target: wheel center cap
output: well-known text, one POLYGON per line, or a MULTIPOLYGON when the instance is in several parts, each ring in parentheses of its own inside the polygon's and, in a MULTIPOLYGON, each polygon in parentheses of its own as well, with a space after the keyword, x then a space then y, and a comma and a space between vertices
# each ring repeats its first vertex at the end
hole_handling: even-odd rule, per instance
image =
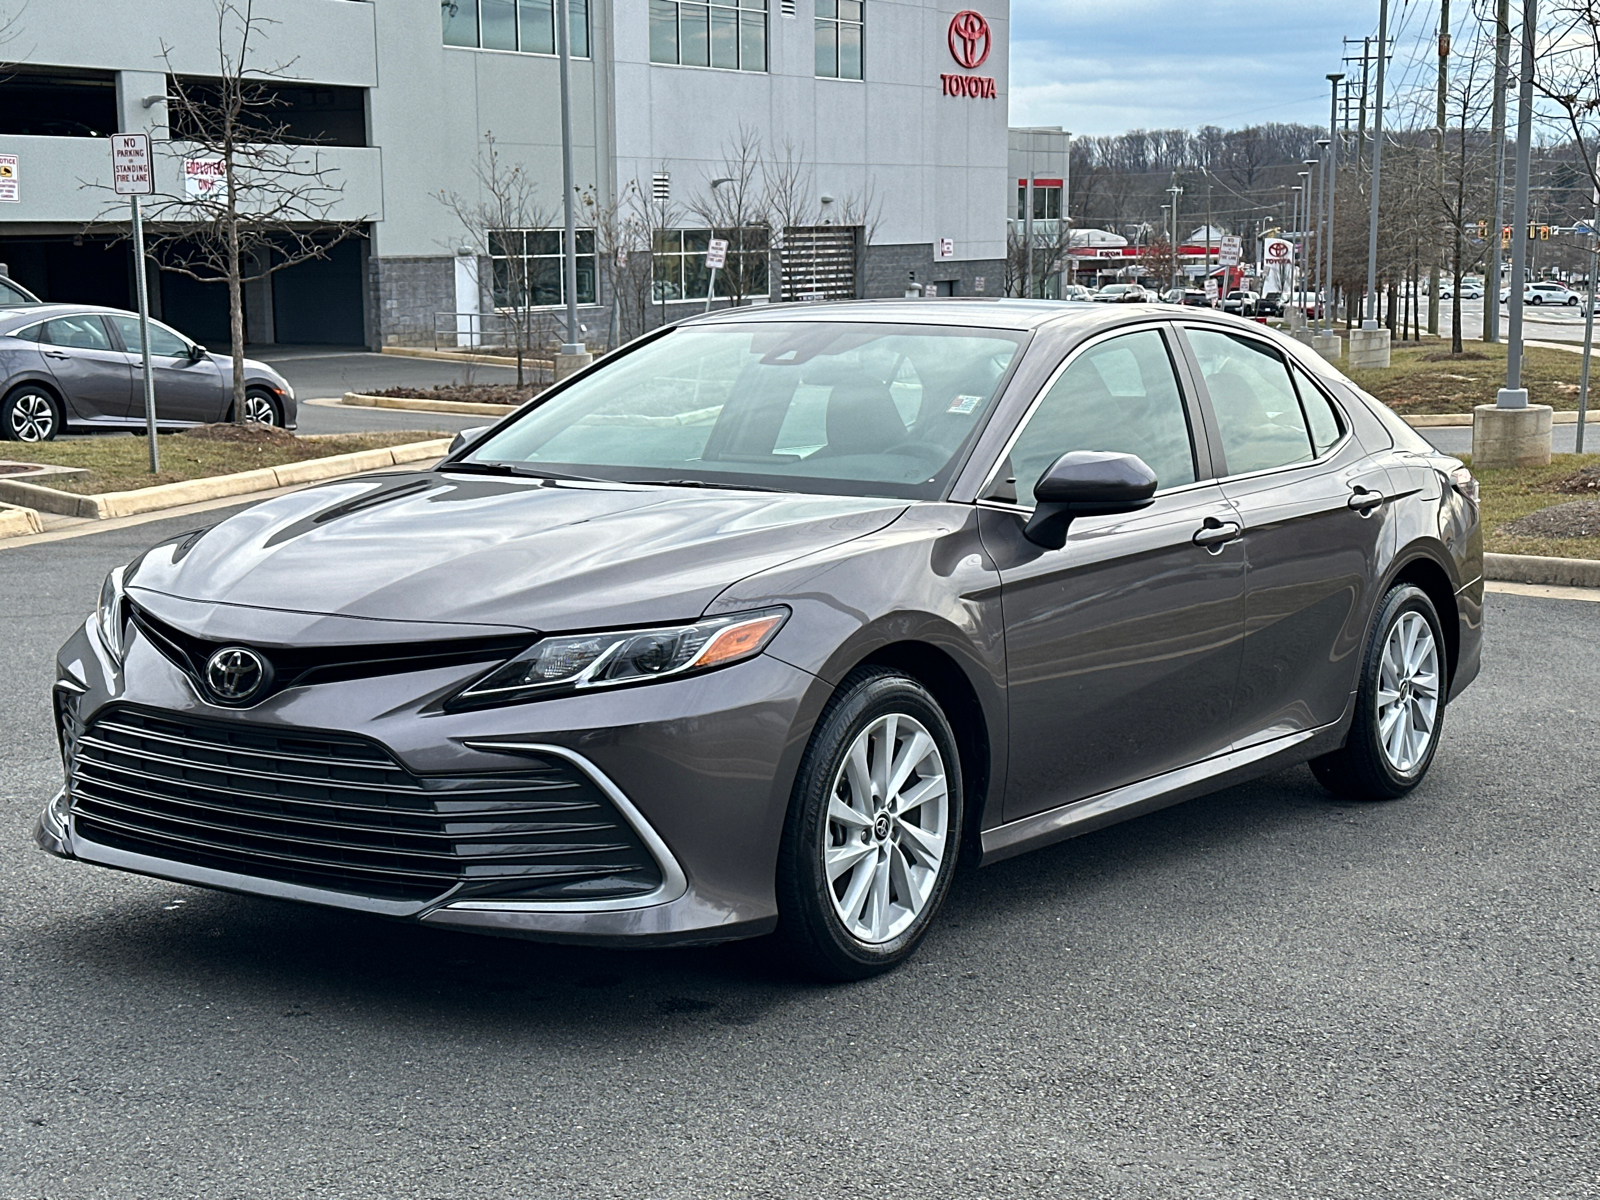
POLYGON ((873 829, 875 837, 879 840, 884 840, 888 838, 891 828, 891 821, 888 813, 879 813, 874 822, 873 829))

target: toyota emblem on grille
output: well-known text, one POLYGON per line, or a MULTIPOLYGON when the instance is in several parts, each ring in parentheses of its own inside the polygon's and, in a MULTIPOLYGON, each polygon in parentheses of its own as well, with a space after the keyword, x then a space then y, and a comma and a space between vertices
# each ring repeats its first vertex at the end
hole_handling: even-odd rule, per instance
POLYGON ((219 649, 208 660, 206 668, 206 684, 214 697, 224 702, 235 703, 247 701, 263 690, 270 680, 270 668, 262 657, 248 648, 232 646, 219 649))

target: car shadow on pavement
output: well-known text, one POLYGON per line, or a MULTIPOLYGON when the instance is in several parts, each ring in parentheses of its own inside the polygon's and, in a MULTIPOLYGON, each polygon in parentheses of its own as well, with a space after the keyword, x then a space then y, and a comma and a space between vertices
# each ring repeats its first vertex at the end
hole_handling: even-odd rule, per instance
MULTIPOLYGON (((697 948, 618 950, 550 944, 438 930, 352 913, 142 880, 131 895, 119 888, 111 905, 41 923, 22 939, 46 974, 65 973, 74 992, 204 995, 212 1004, 309 1012, 334 1010, 494 1028, 580 1031, 656 1027, 666 1018, 689 1018, 725 1026, 757 1023, 771 1010, 820 990, 795 974, 769 939, 697 948)), ((939 920, 919 953, 898 972, 841 990, 877 989, 890 996, 925 974, 955 975, 980 962, 989 984, 1022 965, 1009 950, 1031 942, 1048 953, 1052 939, 1096 940, 1096 925, 1125 938, 1153 899, 1171 891, 1173 875, 1220 874, 1219 888, 1262 872, 1294 870, 1271 861, 1275 855, 1316 853, 1323 833, 1334 822, 1381 820, 1386 806, 1339 805, 1320 790, 1303 766, 958 877, 939 920)))

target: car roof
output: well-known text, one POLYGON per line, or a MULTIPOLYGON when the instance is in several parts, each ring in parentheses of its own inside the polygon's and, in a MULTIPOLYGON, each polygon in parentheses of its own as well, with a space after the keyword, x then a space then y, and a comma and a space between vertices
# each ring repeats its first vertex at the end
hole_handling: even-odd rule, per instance
POLYGON ((40 302, 24 304, 0 305, 0 327, 8 329, 57 316, 87 313, 102 313, 128 315, 126 310, 91 304, 73 304, 54 302, 40 302))

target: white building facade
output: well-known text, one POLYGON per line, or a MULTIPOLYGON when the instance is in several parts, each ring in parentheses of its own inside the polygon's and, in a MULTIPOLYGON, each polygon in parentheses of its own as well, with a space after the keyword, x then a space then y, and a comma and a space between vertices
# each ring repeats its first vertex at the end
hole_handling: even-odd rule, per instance
MULTIPOLYGON (((1000 294, 1006 236, 1008 11, 1005 0, 797 0, 572 0, 571 98, 580 275, 578 298, 591 334, 614 321, 615 263, 629 257, 618 226, 642 223, 655 280, 648 297, 654 320, 673 319, 704 303, 704 241, 725 221, 762 225, 781 255, 811 243, 850 247, 848 269, 821 282, 786 259, 744 279, 745 300, 831 295, 1000 294)), ((561 146, 552 0, 256 0, 259 28, 250 65, 278 73, 283 120, 310 143, 338 189, 325 219, 360 222, 362 236, 246 289, 248 339, 256 343, 426 344, 465 326, 459 315, 510 303, 502 256, 523 258, 528 302, 554 313, 560 308, 561 146), (522 166, 535 181, 536 222, 475 240, 440 197, 483 200, 477 174, 491 133, 503 167, 522 166)), ((131 256, 102 223, 124 220, 97 185, 110 181, 107 133, 150 131, 166 189, 177 191, 183 146, 168 127, 169 75, 200 81, 218 74, 217 12, 212 0, 38 0, 22 9, 9 51, 26 55, 0 75, 0 155, 16 155, 15 200, 0 199, 0 258, 17 280, 47 298, 128 305, 131 256)), ((166 320, 201 340, 218 340, 226 316, 221 289, 164 273, 153 300, 166 320)))

